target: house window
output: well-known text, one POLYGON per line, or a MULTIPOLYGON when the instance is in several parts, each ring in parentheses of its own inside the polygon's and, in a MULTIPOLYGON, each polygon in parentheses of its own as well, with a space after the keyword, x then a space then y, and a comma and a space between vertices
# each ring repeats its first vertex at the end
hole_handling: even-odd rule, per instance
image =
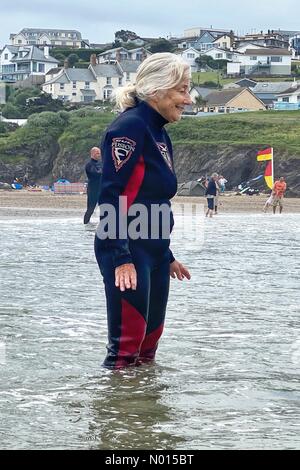
POLYGON ((90 89, 90 82, 86 81, 85 84, 85 89, 90 89))
POLYGON ((75 89, 76 89, 76 83, 78 82, 74 81, 72 83, 72 88, 75 89))
POLYGON ((122 77, 119 77, 119 81, 118 82, 119 86, 122 86, 122 77))
POLYGON ((73 91, 72 96, 76 96, 76 92, 74 92, 73 91))
POLYGON ((222 48, 226 49, 227 45, 227 43, 225 42, 222 43, 222 48))
POLYGON ((5 54, 4 57, 5 60, 8 60, 8 54, 5 54))
POLYGON ((250 56, 250 60, 256 61, 257 60, 257 56, 250 56))
POLYGON ((187 53, 187 57, 188 59, 192 59, 195 58, 195 54, 193 53, 187 53))
POLYGON ((282 62, 282 57, 278 56, 271 56, 271 62, 275 62, 279 63, 277 62, 282 62))
POLYGON ((38 72, 43 73, 45 73, 45 64, 38 64, 38 72))
POLYGON ((33 62, 32 69, 33 72, 37 72, 37 63, 35 62, 33 62))
POLYGON ((104 100, 108 100, 110 97, 112 93, 112 91, 113 90, 105 89, 103 93, 104 100))
POLYGON ((136 60, 138 61, 142 61, 143 56, 142 53, 136 53, 136 60))
POLYGON ((216 55, 216 59, 222 59, 223 55, 224 54, 218 53, 216 55))
POLYGON ((22 44, 22 41, 20 40, 18 40, 18 44, 22 44))
POLYGON ((126 72, 126 80, 129 81, 130 81, 130 73, 128 72, 126 72))
POLYGON ((107 85, 111 85, 111 77, 107 77, 106 79, 106 83, 107 85))
POLYGON ((64 83, 60 83, 60 90, 64 90, 64 83))
POLYGON ((285 102, 289 102, 289 97, 283 97, 282 101, 285 102))

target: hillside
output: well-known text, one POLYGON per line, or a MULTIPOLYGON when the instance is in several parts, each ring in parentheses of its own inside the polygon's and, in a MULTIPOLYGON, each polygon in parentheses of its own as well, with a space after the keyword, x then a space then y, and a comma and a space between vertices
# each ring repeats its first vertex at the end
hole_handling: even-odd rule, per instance
MULTIPOLYGON (((263 172, 263 165, 256 161, 257 151, 268 146, 274 146, 275 175, 283 174, 287 179, 290 195, 300 196, 300 112, 265 112, 232 114, 201 118, 185 117, 178 123, 167 126, 173 143, 176 169, 180 182, 196 179, 204 174, 216 171, 225 175, 232 187, 263 172)), ((105 128, 114 117, 111 113, 102 113, 90 108, 72 112, 44 113, 30 117, 27 125, 12 132, 0 131, 0 181, 10 182, 16 176, 22 177, 27 169, 31 181, 49 183, 61 177, 74 181, 86 179, 83 170, 91 147, 99 144, 105 128)))

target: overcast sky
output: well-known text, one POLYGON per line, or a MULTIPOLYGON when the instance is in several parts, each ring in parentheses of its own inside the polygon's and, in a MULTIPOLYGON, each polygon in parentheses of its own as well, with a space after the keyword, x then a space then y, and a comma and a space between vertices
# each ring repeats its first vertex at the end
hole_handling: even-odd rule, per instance
POLYGON ((152 0, 147 2, 140 0, 89 0, 85 2, 81 0, 0 0, 0 47, 9 42, 9 33, 18 33, 23 27, 42 28, 75 29, 80 31, 83 37, 95 43, 110 42, 114 40, 114 32, 121 29, 128 29, 134 31, 140 36, 149 37, 176 35, 183 35, 183 30, 195 26, 233 29, 236 33, 241 33, 280 28, 283 29, 300 30, 300 0, 254 0, 245 3, 240 0, 217 0, 211 3, 206 0, 152 0))

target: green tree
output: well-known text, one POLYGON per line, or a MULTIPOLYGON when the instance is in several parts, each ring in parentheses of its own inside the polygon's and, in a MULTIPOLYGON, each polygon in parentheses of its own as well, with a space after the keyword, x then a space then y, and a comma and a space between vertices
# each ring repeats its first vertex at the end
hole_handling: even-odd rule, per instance
POLYGON ((68 61, 70 67, 73 67, 79 60, 79 58, 77 54, 73 53, 71 54, 67 57, 68 61))
POLYGON ((154 53, 163 52, 172 52, 174 48, 172 43, 169 41, 163 38, 159 38, 159 39, 153 41, 150 46, 150 52, 154 53))
POLYGON ((22 111, 16 106, 9 102, 3 106, 2 111, 3 116, 8 119, 19 119, 25 117, 22 115, 22 111))

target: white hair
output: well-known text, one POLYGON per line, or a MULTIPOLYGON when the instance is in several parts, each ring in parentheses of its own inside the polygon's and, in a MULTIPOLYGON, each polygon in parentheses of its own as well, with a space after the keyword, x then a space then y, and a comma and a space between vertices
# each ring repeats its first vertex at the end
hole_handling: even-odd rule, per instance
POLYGON ((143 61, 138 68, 136 80, 135 84, 130 83, 124 87, 120 87, 115 90, 114 96, 117 106, 121 111, 131 107, 134 107, 136 103, 135 99, 136 97, 144 101, 148 100, 158 92, 165 91, 175 87, 185 79, 190 77, 190 69, 188 64, 184 62, 180 56, 170 53, 157 53, 152 55, 143 61))

